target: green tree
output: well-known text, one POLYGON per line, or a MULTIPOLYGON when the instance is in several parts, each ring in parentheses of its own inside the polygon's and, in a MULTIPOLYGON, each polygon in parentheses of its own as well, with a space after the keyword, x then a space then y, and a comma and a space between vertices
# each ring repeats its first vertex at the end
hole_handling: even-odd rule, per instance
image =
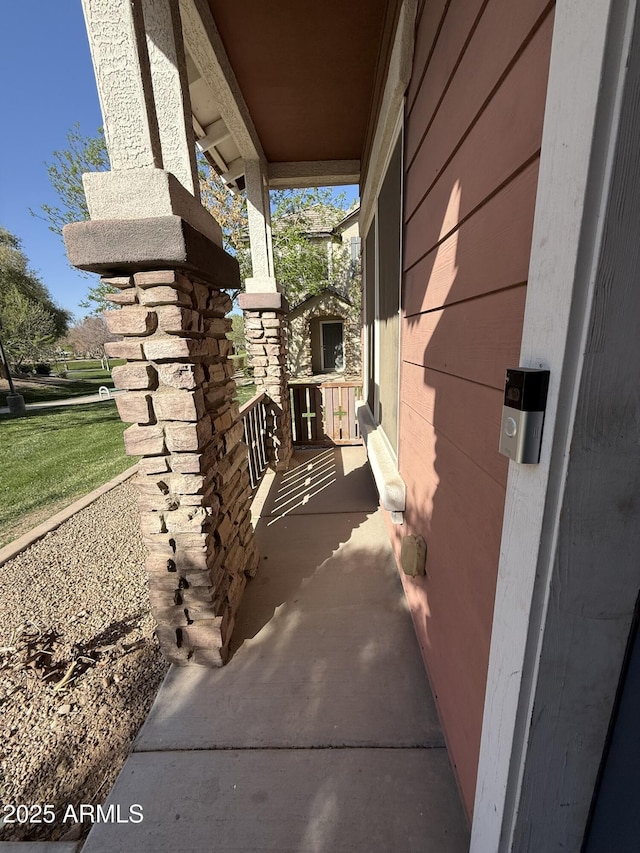
POLYGON ((5 349, 10 362, 18 372, 25 363, 33 363, 51 358, 56 337, 56 328, 53 316, 43 305, 17 294, 10 306, 3 314, 2 323, 5 349))
POLYGON ((17 367, 28 361, 41 360, 49 356, 54 342, 66 332, 71 314, 56 305, 46 287, 30 269, 19 238, 0 226, 0 322, 2 326, 2 337, 9 361, 17 367))
POLYGON ((275 276, 292 306, 308 296, 315 294, 329 286, 341 285, 343 276, 341 271, 346 261, 346 255, 339 240, 331 237, 332 231, 345 214, 345 198, 343 194, 334 199, 331 189, 326 187, 297 190, 279 190, 271 192, 272 224, 275 276))
POLYGON ((233 343, 235 352, 239 353, 246 350, 246 343, 244 317, 242 314, 231 314, 232 330, 226 335, 233 343))

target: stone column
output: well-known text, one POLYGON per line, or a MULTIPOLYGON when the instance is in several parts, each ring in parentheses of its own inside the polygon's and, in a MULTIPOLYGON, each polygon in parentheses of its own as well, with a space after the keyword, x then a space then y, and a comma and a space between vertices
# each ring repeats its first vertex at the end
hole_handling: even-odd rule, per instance
POLYGON ((76 266, 100 272, 117 291, 109 298, 122 308, 105 313, 109 329, 124 338, 107 346, 110 357, 127 359, 126 364, 113 369, 114 384, 127 392, 116 399, 122 420, 132 425, 123 434, 127 453, 142 457, 136 479, 143 537, 148 551, 147 568, 151 604, 163 653, 171 662, 220 665, 225 661, 236 612, 248 576, 255 574, 258 558, 250 515, 251 494, 247 458, 235 395, 230 341, 225 338, 231 324, 224 316, 231 308, 231 299, 220 288, 238 283, 237 262, 176 216, 149 220, 76 223, 64 229, 69 257, 76 266), (138 260, 130 260, 137 247, 138 260))
POLYGON ((239 303, 244 312, 249 362, 253 367, 257 390, 266 393, 272 402, 268 438, 271 464, 278 470, 287 470, 293 452, 291 424, 291 414, 286 364, 287 336, 285 315, 288 311, 287 299, 280 293, 244 293, 239 296, 239 303))
POLYGON ((265 392, 272 401, 268 440, 271 464, 279 471, 288 467, 292 453, 291 418, 286 364, 287 342, 285 316, 289 309, 286 298, 278 289, 274 273, 268 184, 260 162, 247 160, 245 164, 246 187, 253 276, 246 280, 246 293, 239 295, 239 305, 244 311, 249 363, 253 368, 257 390, 265 392))

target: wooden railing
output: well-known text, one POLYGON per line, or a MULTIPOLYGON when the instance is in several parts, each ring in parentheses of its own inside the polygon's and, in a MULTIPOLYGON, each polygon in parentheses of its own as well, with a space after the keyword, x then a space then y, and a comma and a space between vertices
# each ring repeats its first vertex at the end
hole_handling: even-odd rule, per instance
POLYGON ((320 384, 295 382, 289 385, 292 417, 292 435, 294 445, 314 445, 359 444, 360 438, 355 406, 355 401, 362 395, 362 382, 329 382, 320 384))
POLYGON ((239 420, 243 422, 244 432, 244 442, 248 445, 249 468, 251 487, 255 491, 263 477, 269 461, 267 441, 268 423, 268 409, 270 401, 267 395, 262 391, 245 403, 239 410, 239 420))

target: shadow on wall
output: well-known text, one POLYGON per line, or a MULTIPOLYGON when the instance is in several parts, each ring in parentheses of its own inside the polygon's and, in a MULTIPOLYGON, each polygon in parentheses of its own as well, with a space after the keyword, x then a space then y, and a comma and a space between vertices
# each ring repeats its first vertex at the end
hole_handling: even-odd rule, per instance
POLYGON ((401 406, 400 413, 399 469, 408 488, 404 527, 390 530, 398 556, 401 537, 410 533, 423 536, 428 545, 427 577, 403 580, 459 782, 469 815, 472 811, 480 741, 508 463, 498 452, 505 367, 519 363, 519 356, 537 174, 537 160, 526 161, 493 196, 481 197, 474 185, 481 164, 468 160, 461 172, 445 168, 425 198, 409 213, 405 211, 405 250, 402 298, 401 406), (466 195, 465 187, 468 182, 474 188, 466 195), (433 247, 424 255, 422 247, 433 247))

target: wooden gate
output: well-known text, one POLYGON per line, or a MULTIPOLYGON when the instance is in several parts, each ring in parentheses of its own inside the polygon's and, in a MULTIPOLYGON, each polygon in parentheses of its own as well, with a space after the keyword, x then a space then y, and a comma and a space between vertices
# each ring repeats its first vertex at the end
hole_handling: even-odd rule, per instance
POLYGON ((293 444, 300 445, 360 444, 360 438, 355 409, 355 400, 361 396, 362 388, 361 383, 339 382, 318 384, 290 384, 293 444))

